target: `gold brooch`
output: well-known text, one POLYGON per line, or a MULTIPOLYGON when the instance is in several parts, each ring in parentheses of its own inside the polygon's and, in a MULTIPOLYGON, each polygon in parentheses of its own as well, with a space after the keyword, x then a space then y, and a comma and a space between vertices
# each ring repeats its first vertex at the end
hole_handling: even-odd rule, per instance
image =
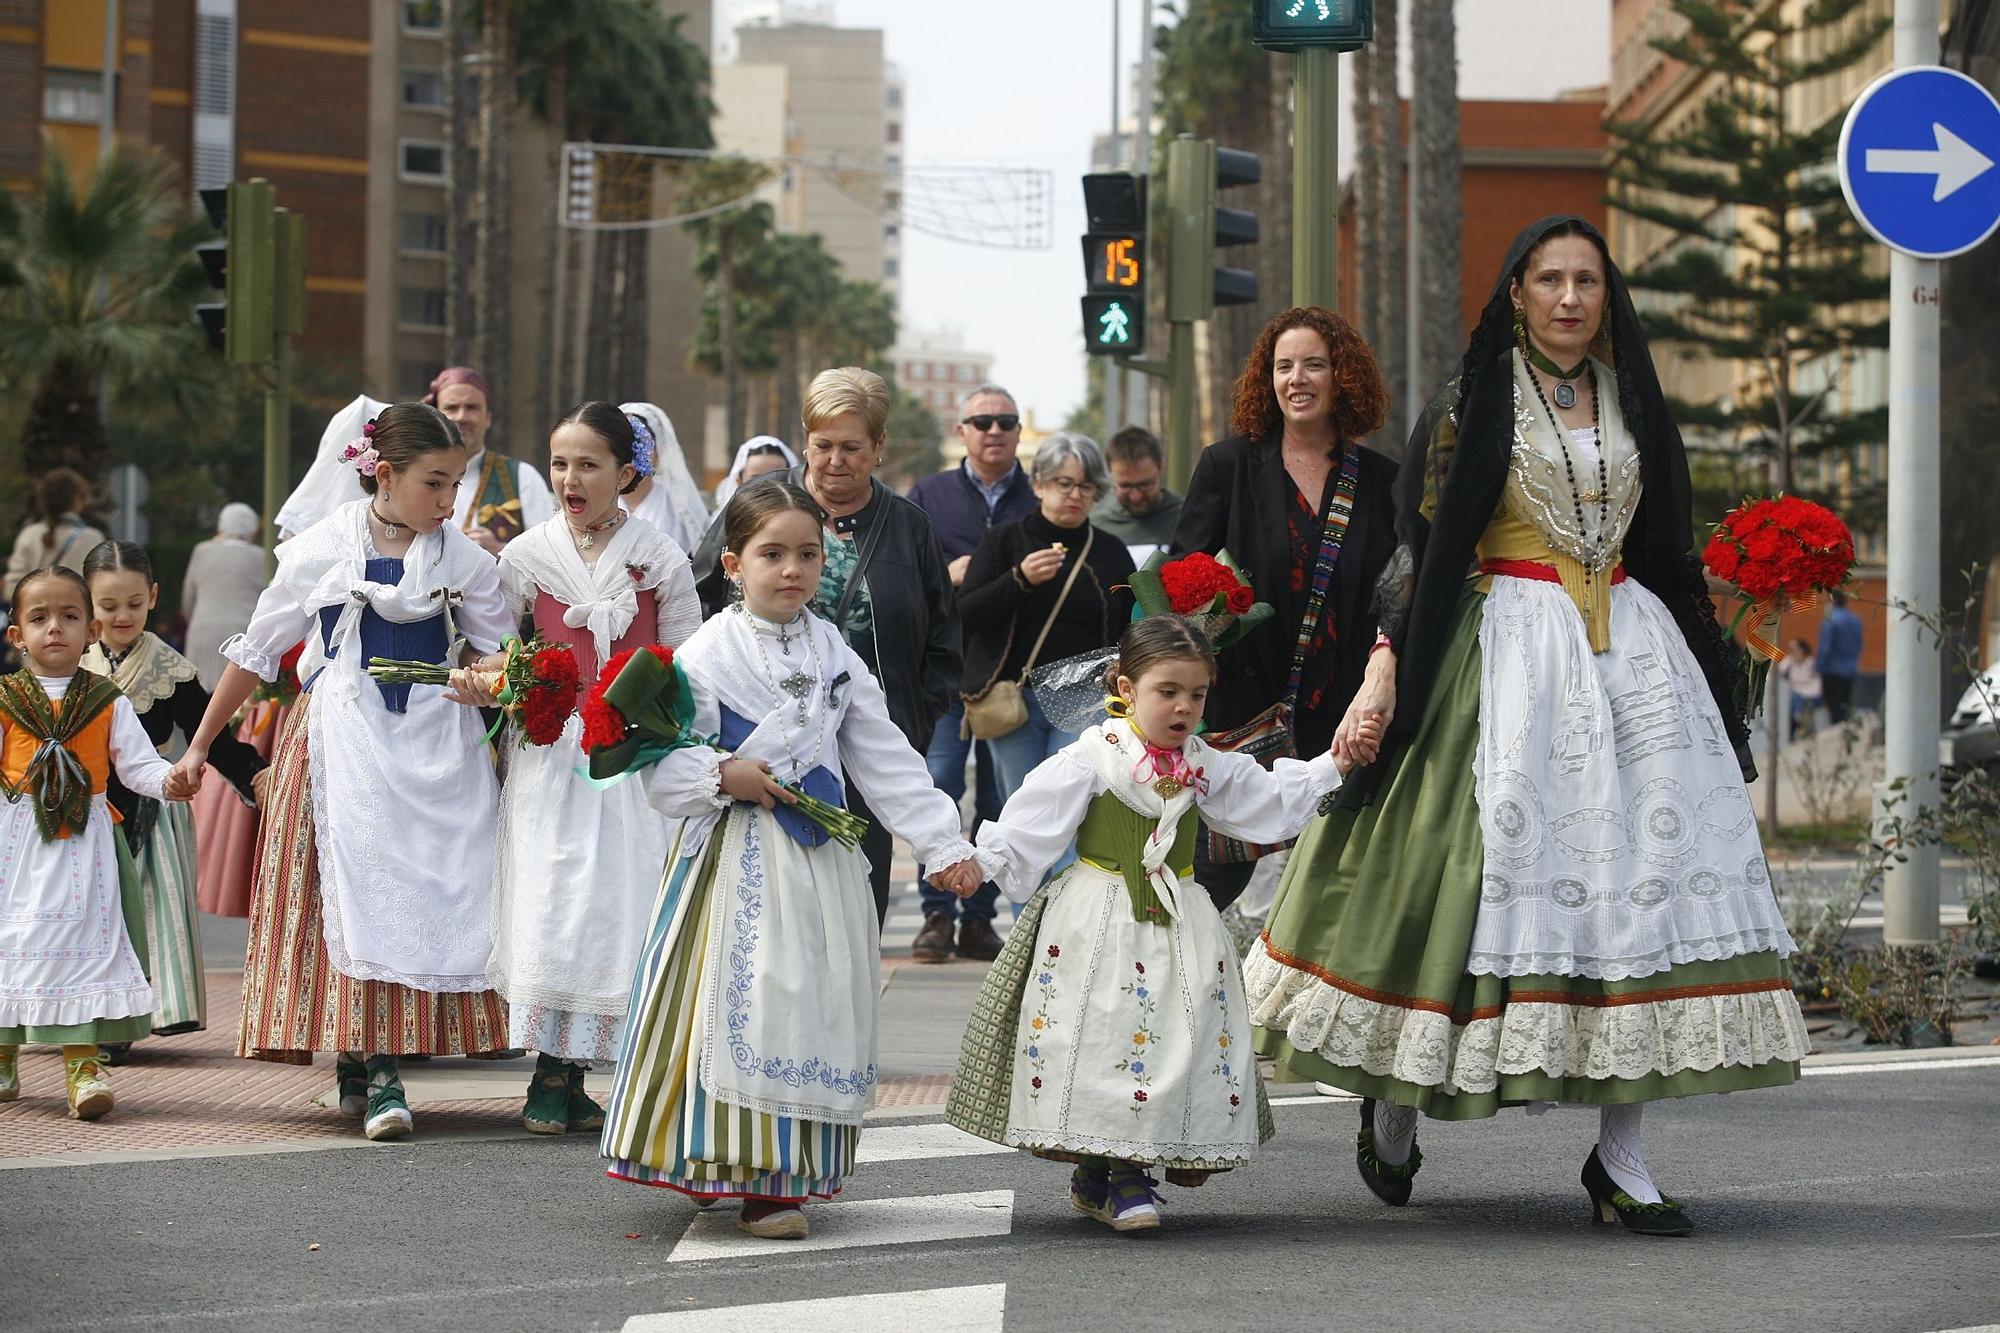
POLYGON ((1162 777, 1154 783, 1154 790, 1164 800, 1171 800, 1185 789, 1184 784, 1172 777, 1162 777))

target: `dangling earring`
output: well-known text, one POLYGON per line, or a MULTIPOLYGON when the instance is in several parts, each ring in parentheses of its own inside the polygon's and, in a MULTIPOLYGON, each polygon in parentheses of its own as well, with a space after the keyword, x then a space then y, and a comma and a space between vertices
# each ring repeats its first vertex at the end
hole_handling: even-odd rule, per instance
POLYGON ((1607 318, 1601 325, 1599 331, 1590 344, 1589 353, 1608 366, 1615 366, 1615 354, 1609 319, 1607 318))
POLYGON ((1131 702, 1121 695, 1114 694, 1107 696, 1104 706, 1107 716, 1117 720, 1129 720, 1133 715, 1131 702))
POLYGON ((1515 339, 1518 348, 1525 357, 1529 350, 1526 319, 1524 308, 1517 305, 1514 309, 1513 320, 1515 339))

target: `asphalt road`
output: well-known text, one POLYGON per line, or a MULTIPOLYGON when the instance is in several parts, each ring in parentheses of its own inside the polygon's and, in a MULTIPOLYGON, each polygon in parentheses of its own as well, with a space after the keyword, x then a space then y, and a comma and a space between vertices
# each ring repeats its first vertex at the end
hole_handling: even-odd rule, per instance
POLYGON ((1194 1191, 1170 1190, 1167 1226, 1152 1235, 1119 1236, 1067 1210, 1064 1167, 977 1146, 924 1121, 894 1121, 863 1133, 863 1154, 899 1156, 863 1166, 842 1201, 813 1208, 814 1241, 760 1254, 719 1215, 701 1219, 685 1199, 602 1178, 592 1138, 386 1145, 342 1150, 0 1171, 0 1329, 647 1330, 821 1327, 980 1330, 1013 1330, 1403 1329, 1946 1330, 2000 1323, 2000 1065, 1989 1052, 1959 1050, 1940 1064, 1810 1077, 1792 1089, 1661 1105, 1646 1115, 1648 1155, 1664 1187, 1687 1202, 1701 1230, 1688 1241, 1648 1240, 1593 1226, 1576 1174, 1597 1126, 1586 1110, 1420 1129, 1426 1160, 1411 1207, 1391 1211, 1366 1194, 1353 1169, 1354 1102, 1317 1099, 1277 1107, 1280 1137, 1251 1168, 1194 1191), (740 1314, 717 1308, 799 1302, 740 1314))

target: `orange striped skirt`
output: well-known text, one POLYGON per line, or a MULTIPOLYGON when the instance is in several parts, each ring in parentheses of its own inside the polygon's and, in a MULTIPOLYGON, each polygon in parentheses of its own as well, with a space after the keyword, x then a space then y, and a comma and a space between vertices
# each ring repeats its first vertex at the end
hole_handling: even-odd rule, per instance
POLYGON ((358 980, 341 974, 330 964, 325 939, 310 793, 307 717, 311 696, 302 695, 286 719, 278 742, 266 813, 258 835, 243 982, 243 1013, 238 1055, 281 1063, 310 1064, 314 1052, 359 1050, 371 1054, 454 1055, 503 1049, 508 1037, 506 1005, 497 992, 430 993, 392 982, 358 980))

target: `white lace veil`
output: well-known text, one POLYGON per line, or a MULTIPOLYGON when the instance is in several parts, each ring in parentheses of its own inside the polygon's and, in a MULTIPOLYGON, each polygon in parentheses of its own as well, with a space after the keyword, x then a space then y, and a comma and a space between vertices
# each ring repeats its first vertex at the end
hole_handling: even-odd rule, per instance
POLYGON ((365 496, 358 474, 338 457, 347 444, 360 437, 363 425, 391 405, 364 395, 359 395, 333 416, 323 432, 314 462, 277 514, 277 527, 280 541, 302 533, 343 504, 365 496))

